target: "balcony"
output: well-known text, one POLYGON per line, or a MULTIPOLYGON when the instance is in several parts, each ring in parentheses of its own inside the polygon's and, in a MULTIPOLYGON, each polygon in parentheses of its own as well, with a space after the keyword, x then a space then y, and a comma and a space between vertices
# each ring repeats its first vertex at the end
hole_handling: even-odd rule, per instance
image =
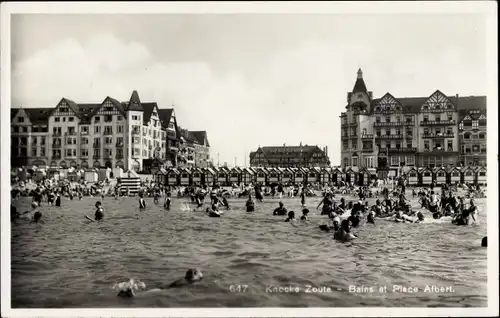
POLYGON ((54 149, 58 149, 61 148, 61 144, 52 144, 52 148, 54 149))
POLYGON ((445 120, 441 121, 422 121, 420 122, 420 126, 430 126, 447 125, 455 125, 456 123, 456 121, 454 120, 445 120))
POLYGON ((104 131, 103 135, 113 135, 113 132, 111 131, 104 131))
POLYGON ((349 138, 349 136, 347 135, 342 135, 341 139, 344 140, 349 138))
POLYGON ((404 124, 404 126, 415 126, 415 121, 405 121, 404 124))
POLYGON ((98 154, 95 154, 91 157, 94 159, 99 159, 102 157, 98 154))
POLYGON ((430 134, 422 134, 421 137, 424 138, 453 138, 454 136, 454 134, 452 133, 446 133, 432 134, 428 133, 430 134))
POLYGON ((378 135, 374 138, 379 139, 403 139, 403 135, 399 134, 399 135, 392 134, 390 135, 378 135))
POLYGON ((132 130, 131 134, 134 135, 140 135, 140 131, 136 130, 132 130))
POLYGON ((86 153, 82 153, 80 157, 83 158, 88 158, 89 157, 88 153, 84 154, 86 153))
POLYGON ((389 148, 388 151, 389 153, 393 153, 410 152, 417 152, 417 148, 416 147, 412 147, 410 148, 389 148))
POLYGON ((113 158, 114 157, 110 154, 106 154, 102 157, 106 160, 112 160, 113 158))
POLYGON ((123 155, 121 154, 116 154, 115 158, 118 159, 123 159, 123 155))
POLYGON ((361 137, 361 139, 366 140, 373 140, 374 136, 373 134, 362 134, 361 137))
POLYGON ((362 148, 362 152, 373 152, 374 150, 374 148, 362 148))
POLYGON ((60 136, 63 134, 60 132, 53 132, 52 136, 60 136))
POLYGON ((94 143, 93 146, 93 148, 101 148, 101 144, 98 144, 94 143))
POLYGON ((55 155, 51 157, 53 158, 51 159, 56 160, 60 160, 61 159, 61 155, 55 155))
POLYGON ((89 132, 87 131, 82 131, 81 130, 80 135, 89 135, 89 132))
POLYGON ((391 127, 402 126, 403 124, 403 122, 376 122, 372 125, 375 127, 391 127))
POLYGON ((424 149, 423 152, 428 154, 431 153, 441 154, 446 153, 455 153, 458 151, 454 151, 451 149, 446 150, 446 149, 435 148, 433 149, 424 149))
POLYGON ((118 148, 123 148, 123 146, 124 146, 122 142, 118 142, 114 145, 118 148))
POLYGON ((349 138, 354 139, 358 137, 358 135, 356 134, 351 134, 349 138))
POLYGON ((77 135, 76 131, 69 131, 65 133, 65 136, 76 136, 77 135))

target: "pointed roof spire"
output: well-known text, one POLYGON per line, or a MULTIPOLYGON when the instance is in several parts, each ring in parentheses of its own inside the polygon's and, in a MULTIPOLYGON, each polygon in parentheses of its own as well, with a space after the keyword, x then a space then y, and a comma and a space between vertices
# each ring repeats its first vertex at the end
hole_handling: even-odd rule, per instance
POLYGON ((368 93, 367 90, 366 86, 363 79, 363 73, 361 69, 362 68, 360 68, 357 73, 357 79, 353 88, 353 93, 368 93))
POLYGON ((144 111, 137 91, 135 90, 134 90, 130 98, 127 111, 128 110, 137 111, 144 111))

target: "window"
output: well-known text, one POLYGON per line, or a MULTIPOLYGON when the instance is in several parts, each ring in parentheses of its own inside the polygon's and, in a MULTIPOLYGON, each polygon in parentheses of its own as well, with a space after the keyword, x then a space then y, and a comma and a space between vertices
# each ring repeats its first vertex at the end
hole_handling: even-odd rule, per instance
POLYGON ((385 132, 387 137, 388 136, 390 135, 390 129, 387 129, 385 132))
POLYGON ((98 134, 99 132, 100 134, 100 126, 95 126, 94 129, 94 133, 98 134))
POLYGON ((415 157, 413 156, 406 156, 406 165, 410 165, 411 166, 415 165, 415 157))
POLYGON ((104 118, 104 122, 112 122, 112 115, 105 115, 104 118))
POLYGON ((118 133, 123 133, 124 129, 124 126, 119 126, 117 127, 118 133))
POLYGON ((66 117, 62 117, 64 123, 65 121, 66 123, 66 117))
POLYGON ((105 144, 112 144, 113 142, 113 138, 111 137, 106 137, 105 140, 105 144))
POLYGON ((105 108, 104 106, 104 111, 109 112, 113 111, 113 107, 111 106, 106 106, 105 108))
POLYGON ((19 123, 23 123, 24 121, 24 117, 18 117, 18 121, 19 123))
POLYGON ((45 157, 46 155, 46 149, 44 148, 40 148, 40 155, 41 157, 45 157))
POLYGON ((367 129, 365 128, 363 128, 362 133, 364 135, 368 134, 367 133, 367 129))
POLYGON ((396 149, 400 149, 401 147, 401 145, 398 141, 396 144, 396 149))
POLYGON ((412 143, 411 142, 407 142, 406 146, 408 147, 406 148, 412 148, 412 143))
POLYGON ((424 128, 424 135, 429 135, 429 129, 428 128, 424 128))
POLYGON ((424 140, 424 148, 425 150, 429 150, 430 148, 430 142, 426 140, 425 142, 424 140))
POLYGON ((447 119, 448 121, 452 121, 453 119, 453 118, 452 114, 448 114, 447 117, 447 119))
POLYGON ((386 123, 390 123, 390 116, 387 116, 385 117, 386 123))
POLYGON ((380 117, 376 117, 376 123, 380 123, 381 121, 380 117))
POLYGON ((148 144, 148 140, 145 138, 141 139, 143 140, 143 144, 146 145, 148 144))
POLYGON ((99 123, 100 121, 100 117, 99 116, 95 116, 95 123, 99 123))
POLYGON ((400 116, 396 116, 396 122, 400 122, 401 120, 400 116))
POLYGON ((88 134, 89 130, 89 127, 87 126, 81 126, 81 133, 85 135, 88 134))
POLYGON ((399 156, 391 156, 391 166, 395 166, 399 165, 399 156))
POLYGON ((447 143, 447 147, 448 151, 453 151, 453 141, 448 141, 447 143))
POLYGON ((133 115, 132 118, 132 120, 139 120, 139 116, 133 115))
POLYGON ((441 120, 441 115, 440 114, 436 114, 435 116, 435 120, 436 122, 440 122, 441 120))
POLYGON ((381 134, 381 130, 376 130, 376 136, 379 136, 380 138, 381 134))
POLYGON ((70 122, 74 122, 74 117, 68 117, 68 121, 70 122))
POLYGON ((41 137, 41 145, 45 145, 46 141, 45 137, 41 137))
POLYGON ((358 167, 358 158, 354 157, 352 157, 352 166, 356 167, 357 165, 358 167))
POLYGON ((60 122, 60 117, 56 117, 54 118, 55 122, 60 122))
POLYGON ((345 141, 343 143, 343 150, 348 150, 348 143, 349 142, 345 141))
POLYGON ((84 144, 88 144, 88 138, 84 137, 82 137, 81 140, 81 144, 86 145, 84 144))
POLYGON ((353 140, 351 141, 352 145, 352 149, 354 150, 357 149, 357 140, 353 140))
POLYGON ((411 137, 412 135, 413 137, 413 130, 410 128, 406 130, 406 135, 411 137))
POLYGON ((401 131, 398 127, 396 130, 396 135, 401 135, 401 131))
POLYGON ((476 120, 475 119, 472 123, 472 129, 478 129, 478 121, 476 120))
POLYGON ((117 121, 122 121, 123 120, 123 116, 119 115, 118 117, 117 115, 117 121))
POLYGON ((441 134, 441 129, 440 128, 436 128, 435 133, 436 135, 440 136, 441 134))
POLYGON ((31 156, 36 157, 37 155, 37 148, 36 147, 32 147, 32 149, 31 156))
POLYGON ((434 149, 438 150, 442 150, 443 148, 442 141, 435 141, 434 148, 434 149))
POLYGON ((133 148, 133 156, 139 156, 140 154, 140 149, 138 148, 133 148))
POLYGON ((465 133, 464 135, 464 139, 471 139, 471 134, 469 133, 465 133))
POLYGON ((425 122, 428 122, 429 118, 429 115, 425 114, 423 117, 423 121, 425 122))
POLYGON ((411 116, 407 116, 406 115, 405 120, 407 123, 411 123, 412 121, 412 117, 411 116))
POLYGON ((485 133, 479 133, 479 139, 485 139, 485 133))
POLYGON ((450 127, 449 128, 448 126, 447 131, 446 133, 449 135, 452 135, 453 133, 453 129, 450 127))
POLYGON ((112 126, 105 126, 104 129, 104 134, 109 135, 113 133, 112 126))
POLYGON ((382 147, 383 146, 379 143, 377 145, 376 143, 376 147, 378 148, 379 151, 382 147))

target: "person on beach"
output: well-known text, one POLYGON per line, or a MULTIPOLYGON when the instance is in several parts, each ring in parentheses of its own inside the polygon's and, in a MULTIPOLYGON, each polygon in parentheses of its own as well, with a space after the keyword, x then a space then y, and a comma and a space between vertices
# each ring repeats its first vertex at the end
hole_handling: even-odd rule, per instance
POLYGON ((320 202, 317 207, 318 210, 320 206, 322 206, 322 210, 321 215, 328 215, 332 210, 332 206, 333 202, 331 193, 327 193, 320 202))
POLYGON ((171 194, 172 193, 168 192, 167 193, 164 204, 164 208, 168 211, 170 210, 171 202, 171 194))
POLYGON ((55 206, 57 207, 61 207, 61 196, 59 192, 56 196, 55 202, 55 206))
POLYGON ((223 195, 222 202, 222 206, 226 207, 227 210, 231 209, 230 208, 230 206, 226 197, 224 196, 223 195))
POLYGON ((139 202, 139 209, 142 210, 146 209, 146 203, 143 197, 143 196, 142 192, 140 195, 139 202))
POLYGON ((304 187, 301 192, 301 203, 302 207, 305 207, 306 201, 306 190, 304 187))

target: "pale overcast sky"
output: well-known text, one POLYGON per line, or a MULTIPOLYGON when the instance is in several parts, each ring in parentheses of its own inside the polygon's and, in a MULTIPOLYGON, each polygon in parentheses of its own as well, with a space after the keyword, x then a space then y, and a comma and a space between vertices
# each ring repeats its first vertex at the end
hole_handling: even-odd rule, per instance
POLYGON ((248 154, 260 145, 309 144, 328 145, 332 164, 340 164, 340 112, 344 110, 347 92, 353 88, 358 68, 362 68, 367 87, 379 98, 388 91, 396 97, 411 96, 430 96, 437 88, 449 95, 487 95, 485 18, 479 15, 331 15, 280 15, 274 14, 240 15, 12 15, 12 105, 16 107, 53 107, 63 97, 79 102, 102 102, 107 95, 123 101, 127 100, 133 90, 138 90, 141 101, 156 101, 161 108, 169 108, 174 102, 179 124, 191 130, 206 130, 212 147, 212 157, 232 165, 236 156, 239 165, 248 162, 248 154))

